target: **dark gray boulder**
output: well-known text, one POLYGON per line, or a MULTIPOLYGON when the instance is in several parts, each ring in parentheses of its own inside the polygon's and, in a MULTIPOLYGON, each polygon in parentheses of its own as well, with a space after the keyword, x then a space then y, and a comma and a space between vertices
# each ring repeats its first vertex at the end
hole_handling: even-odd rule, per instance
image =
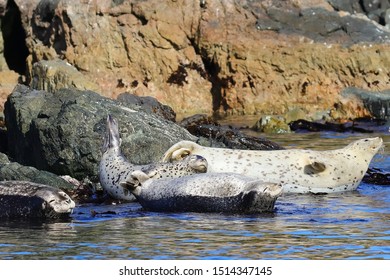
POLYGON ((135 164, 145 164, 157 161, 170 146, 181 140, 196 140, 196 138, 183 128, 154 114, 133 110, 127 107, 120 102, 103 97, 93 91, 82 91, 74 89, 61 89, 54 93, 49 93, 44 91, 34 90, 19 84, 8 98, 5 107, 5 119, 8 132, 9 156, 14 160, 24 165, 33 166, 41 170, 46 170, 59 175, 69 175, 78 179, 89 177, 93 180, 97 179, 98 166, 101 156, 101 150, 106 117, 109 113, 118 120, 122 139, 122 151, 129 161, 135 164))
POLYGON ((0 181, 7 181, 12 180, 23 181, 27 181, 41 184, 50 185, 50 186, 67 190, 73 190, 75 186, 71 184, 54 174, 46 171, 42 171, 30 166, 24 166, 16 162, 10 162, 8 158, 4 153, 0 153, 0 181))

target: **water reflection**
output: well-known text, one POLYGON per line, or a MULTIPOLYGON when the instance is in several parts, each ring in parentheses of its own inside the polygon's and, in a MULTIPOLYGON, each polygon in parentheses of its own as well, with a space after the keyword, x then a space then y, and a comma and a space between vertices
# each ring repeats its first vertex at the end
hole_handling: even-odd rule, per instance
MULTIPOLYGON (((339 194, 319 195, 285 195, 277 200, 275 213, 264 215, 233 215, 186 213, 155 213, 142 211, 137 203, 117 205, 79 205, 75 210, 72 221, 64 223, 40 223, 0 222, 0 259, 390 259, 390 187, 361 184, 357 191, 339 194)), ((339 137, 319 139, 312 134, 288 139, 284 136, 275 136, 280 143, 308 148, 326 149, 343 146, 359 136, 339 137)), ((381 160, 372 162, 374 167, 390 170, 388 145, 381 160)), ((390 139, 385 135, 384 140, 388 143, 390 139)))

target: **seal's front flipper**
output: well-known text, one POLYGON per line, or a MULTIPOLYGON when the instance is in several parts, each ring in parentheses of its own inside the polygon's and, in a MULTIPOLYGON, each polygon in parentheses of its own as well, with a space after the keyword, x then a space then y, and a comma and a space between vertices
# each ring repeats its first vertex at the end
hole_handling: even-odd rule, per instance
POLYGON ((316 161, 312 163, 305 166, 304 169, 304 173, 310 175, 317 174, 322 172, 325 171, 326 167, 326 165, 325 164, 321 162, 316 161))
POLYGON ((140 188, 145 181, 151 178, 141 170, 137 170, 132 173, 130 178, 125 181, 120 182, 120 186, 128 190, 136 196, 139 194, 140 190, 140 188))

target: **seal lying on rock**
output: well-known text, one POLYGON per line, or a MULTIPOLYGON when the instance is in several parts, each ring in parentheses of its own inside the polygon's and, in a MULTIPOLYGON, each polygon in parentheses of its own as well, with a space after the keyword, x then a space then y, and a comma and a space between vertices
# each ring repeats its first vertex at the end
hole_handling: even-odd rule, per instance
POLYGON ((147 165, 135 165, 129 162, 122 154, 120 148, 121 141, 117 122, 113 117, 109 115, 106 122, 106 131, 103 148, 104 152, 99 165, 99 177, 102 187, 114 198, 129 201, 134 201, 135 197, 126 189, 122 187, 119 183, 128 179, 133 171, 138 170, 142 170, 152 178, 173 178, 207 171, 207 162, 203 157, 195 155, 179 162, 169 163, 159 163, 147 165))
POLYGON ((75 202, 64 192, 58 189, 45 185, 33 183, 25 181, 0 181, 0 219, 57 219, 69 217, 75 206, 75 202))
POLYGON ((206 173, 170 179, 151 179, 148 175, 141 171, 133 171, 131 180, 121 183, 122 186, 128 188, 137 198, 142 207, 147 210, 161 212, 220 212, 249 214, 273 211, 276 199, 280 196, 282 189, 281 184, 267 183, 258 180, 254 180, 243 175, 232 173, 206 173))
POLYGON ((181 141, 169 148, 163 157, 162 162, 168 162, 178 160, 192 154, 197 154, 205 157, 208 163, 208 172, 231 172, 243 174, 253 178, 283 184, 283 193, 293 192, 302 193, 328 193, 355 190, 358 186, 368 168, 370 162, 381 146, 382 144, 382 139, 378 137, 358 140, 351 143, 344 148, 327 151, 320 151, 297 149, 265 151, 243 150, 233 150, 229 149, 204 147, 190 141, 181 141))

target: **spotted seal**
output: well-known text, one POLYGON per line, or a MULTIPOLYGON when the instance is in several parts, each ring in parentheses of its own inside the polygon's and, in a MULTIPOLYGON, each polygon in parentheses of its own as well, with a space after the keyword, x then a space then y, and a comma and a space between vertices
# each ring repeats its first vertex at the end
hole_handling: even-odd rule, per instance
POLYGON ((135 165, 129 162, 121 152, 120 146, 121 142, 117 121, 109 114, 106 121, 106 131, 103 148, 103 154, 99 166, 99 177, 101 185, 112 198, 128 201, 134 201, 135 197, 126 189, 122 187, 119 183, 128 179, 132 172, 136 170, 142 170, 152 178, 158 179, 161 178, 170 178, 205 172, 207 171, 207 162, 202 156, 194 155, 185 160, 172 163, 158 163, 146 165, 135 165))
POLYGON ((50 186, 24 181, 0 181, 0 219, 55 219, 68 218, 75 207, 75 203, 65 192, 50 186))
POLYGON ((177 143, 167 150, 162 159, 163 162, 168 162, 180 159, 188 155, 197 154, 205 157, 208 163, 208 172, 233 172, 243 174, 253 178, 283 184, 283 192, 286 193, 294 192, 299 193, 326 193, 348 191, 355 190, 361 181, 373 157, 378 151, 382 145, 382 139, 378 137, 356 140, 343 148, 326 151, 320 151, 300 149, 274 150, 270 151, 238 150, 204 147, 190 141, 182 141, 177 143))
POLYGON ((133 172, 130 180, 121 183, 122 186, 129 189, 137 198, 142 207, 147 210, 159 212, 223 212, 232 213, 249 214, 273 211, 276 199, 280 196, 282 189, 281 184, 267 183, 253 179, 243 175, 232 173, 205 173, 170 179, 152 179, 142 171, 138 170, 133 172))

